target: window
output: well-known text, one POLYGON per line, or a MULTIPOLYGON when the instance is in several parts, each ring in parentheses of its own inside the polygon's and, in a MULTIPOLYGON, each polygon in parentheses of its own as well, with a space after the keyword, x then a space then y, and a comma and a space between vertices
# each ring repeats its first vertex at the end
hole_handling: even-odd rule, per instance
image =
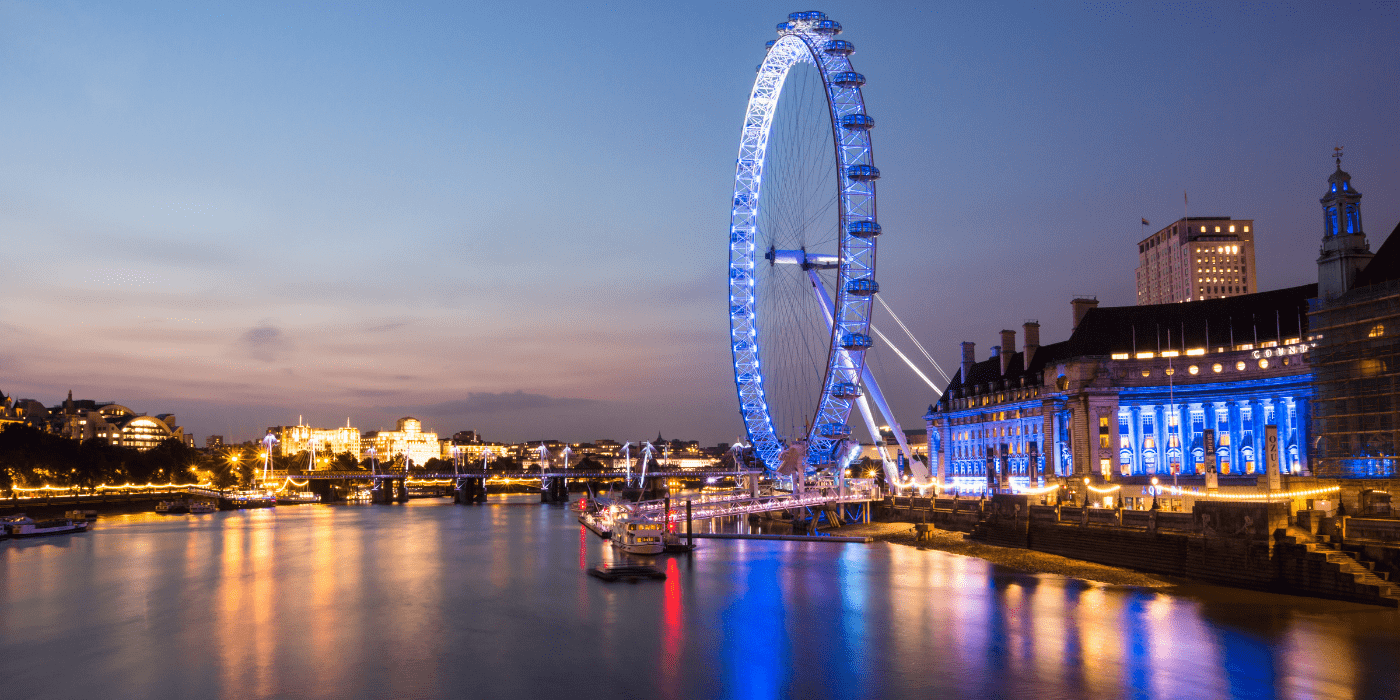
POLYGON ((1235 225, 1230 225, 1228 228, 1228 232, 1233 233, 1237 230, 1235 225))
POLYGON ((1100 417, 1099 422, 1099 440, 1101 449, 1110 447, 1109 420, 1107 417, 1100 417))

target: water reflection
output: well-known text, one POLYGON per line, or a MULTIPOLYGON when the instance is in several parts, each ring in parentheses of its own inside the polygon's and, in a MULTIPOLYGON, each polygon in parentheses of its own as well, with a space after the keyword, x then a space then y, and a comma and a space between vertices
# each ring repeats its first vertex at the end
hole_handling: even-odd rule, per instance
POLYGON ((899 546, 704 540, 694 556, 660 557, 665 583, 606 584, 584 576, 583 568, 624 557, 579 526, 568 511, 521 503, 464 507, 422 500, 399 506, 306 506, 189 517, 122 516, 102 519, 96 532, 64 539, 0 543, 0 673, 7 697, 112 697, 115 689, 139 688, 143 697, 532 697, 566 693, 576 697, 895 697, 947 695, 1056 698, 1385 697, 1400 679, 1400 614, 1390 610, 1197 586, 1167 591, 1115 588, 1003 570, 980 560, 899 546))

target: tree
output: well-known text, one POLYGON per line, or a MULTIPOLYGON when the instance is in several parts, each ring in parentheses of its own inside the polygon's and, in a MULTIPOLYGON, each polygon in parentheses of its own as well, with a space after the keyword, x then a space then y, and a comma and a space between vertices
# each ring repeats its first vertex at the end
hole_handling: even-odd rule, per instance
POLYGON ((337 471, 354 471, 367 470, 368 466, 361 463, 354 455, 349 452, 341 452, 335 456, 334 460, 329 464, 331 469, 337 471))

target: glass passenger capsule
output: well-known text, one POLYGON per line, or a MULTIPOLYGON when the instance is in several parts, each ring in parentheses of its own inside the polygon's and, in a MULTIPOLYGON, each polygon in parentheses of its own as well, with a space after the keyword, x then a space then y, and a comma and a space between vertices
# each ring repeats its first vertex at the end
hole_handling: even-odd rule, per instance
POLYGON ((833 40, 827 42, 823 48, 826 53, 834 55, 844 55, 848 56, 854 52, 854 46, 851 42, 843 40, 833 40))
POLYGON ((780 33, 787 32, 795 29, 795 25, 791 22, 782 22, 776 25, 776 30, 780 33))
POLYGON ((873 343, 869 335, 856 333, 849 333, 842 335, 840 343, 841 347, 849 351, 862 350, 872 347, 873 343))
POLYGON ((831 392, 832 397, 844 399, 852 399, 857 398, 861 395, 859 387, 856 384, 848 382, 841 382, 833 385, 831 392))
POLYGON ((863 182, 876 180, 880 178, 880 173, 878 169, 871 165, 858 164, 849 166, 847 170, 847 177, 852 180, 863 182))
POLYGON ((838 34, 842 31, 841 25, 835 21, 827 19, 823 19, 812 23, 813 30, 822 35, 831 36, 838 34))
POLYGON ((851 431, 848 425, 837 423, 822 424, 818 428, 818 432, 822 437, 831 438, 843 438, 849 436, 851 431))
POLYGON ((860 238, 871 238, 881 234, 881 226, 876 222, 872 220, 851 222, 847 227, 848 234, 860 238))
POLYGON ((865 84, 865 77, 861 74, 855 72, 847 71, 835 73, 831 77, 831 81, 839 87, 848 88, 854 88, 859 87, 865 84))
POLYGON ((765 42, 765 49, 770 50, 776 44, 776 40, 769 40, 765 42))
POLYGON ((789 20, 794 22, 801 21, 824 20, 828 17, 823 11, 800 11, 788 14, 789 20))
POLYGON ((844 128, 854 130, 868 130, 874 127, 875 122, 872 118, 865 114, 850 114, 842 117, 841 123, 844 128))
POLYGON ((850 294, 857 296, 870 296, 879 292, 879 285, 876 280, 868 279, 858 279, 850 281, 846 287, 846 291, 850 294))

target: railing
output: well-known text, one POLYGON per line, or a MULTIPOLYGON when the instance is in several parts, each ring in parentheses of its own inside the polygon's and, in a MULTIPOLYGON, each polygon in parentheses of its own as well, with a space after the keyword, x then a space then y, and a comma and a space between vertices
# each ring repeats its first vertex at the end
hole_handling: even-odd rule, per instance
MULTIPOLYGON (((825 493, 819 492, 798 497, 788 494, 777 494, 754 497, 750 496, 727 497, 704 500, 689 499, 691 503, 691 516, 695 519, 735 516, 761 512, 844 503, 865 502, 872 500, 872 493, 864 489, 857 491, 847 491, 843 496, 833 492, 825 493)), ((647 513, 660 513, 665 507, 665 500, 641 501, 631 506, 632 512, 647 513)), ((684 500, 672 499, 669 521, 678 522, 685 518, 684 500)))
POLYGON ((1346 517, 1345 534, 1347 539, 1360 539, 1390 542, 1400 542, 1400 520, 1346 517))

